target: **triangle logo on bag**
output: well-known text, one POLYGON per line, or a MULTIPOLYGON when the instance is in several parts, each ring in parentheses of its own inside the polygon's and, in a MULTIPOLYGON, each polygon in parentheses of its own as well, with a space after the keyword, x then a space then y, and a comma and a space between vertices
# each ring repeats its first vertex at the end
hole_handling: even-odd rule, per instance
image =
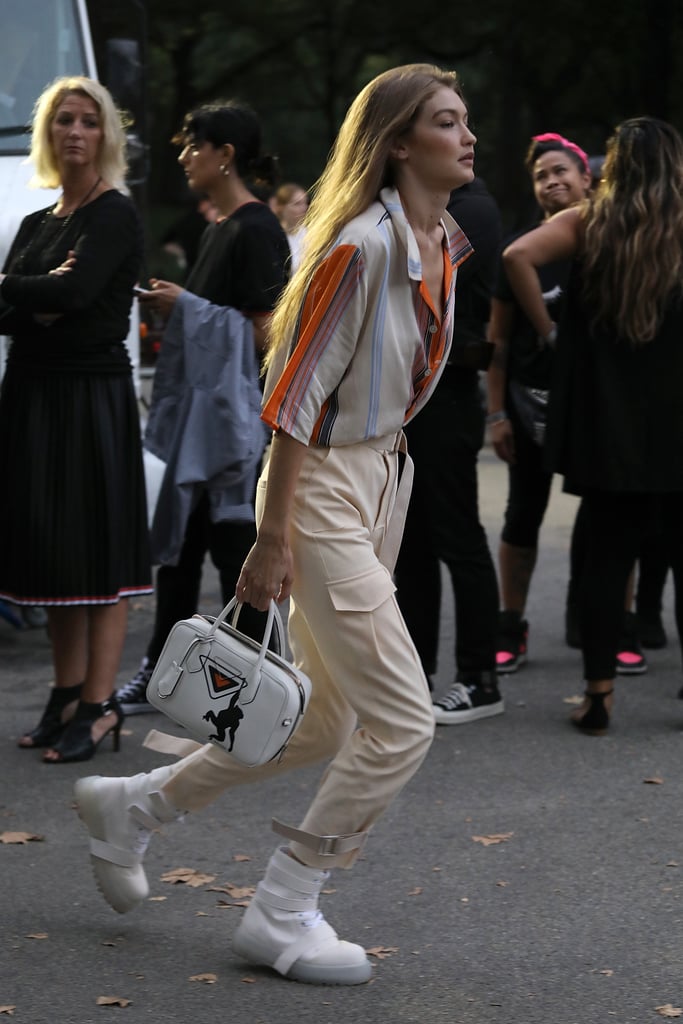
POLYGON ((225 668, 209 662, 205 666, 208 671, 211 687, 214 694, 221 695, 240 688, 244 681, 240 675, 234 676, 226 673, 225 668))
POLYGON ((199 660, 210 693, 217 697, 230 693, 234 690, 242 688, 246 681, 244 677, 236 667, 219 663, 211 659, 210 655, 200 655, 199 660))

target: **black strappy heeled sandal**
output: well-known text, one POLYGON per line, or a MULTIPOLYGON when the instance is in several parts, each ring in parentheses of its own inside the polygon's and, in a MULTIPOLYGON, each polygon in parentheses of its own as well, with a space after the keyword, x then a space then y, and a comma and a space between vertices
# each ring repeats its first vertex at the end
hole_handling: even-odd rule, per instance
POLYGON ((43 763, 57 764, 88 760, 92 758, 101 742, 110 734, 113 738, 113 750, 118 753, 120 746, 120 731, 125 716, 114 694, 110 698, 100 703, 79 702, 74 716, 68 724, 58 741, 50 749, 59 756, 52 757, 43 756, 43 763), (95 741, 92 737, 92 726, 99 718, 111 716, 111 726, 95 741))
POLYGON ((605 706, 605 699, 615 692, 611 688, 609 691, 599 692, 585 691, 585 695, 589 702, 589 706, 582 717, 571 717, 573 725, 589 736, 602 736, 608 732, 610 714, 605 706))
POLYGON ((30 732, 23 735, 18 742, 18 747, 24 749, 32 749, 52 746, 57 743, 67 726, 72 716, 64 717, 64 713, 69 704, 77 705, 83 684, 78 684, 70 687, 56 687, 52 690, 47 704, 37 727, 30 732))

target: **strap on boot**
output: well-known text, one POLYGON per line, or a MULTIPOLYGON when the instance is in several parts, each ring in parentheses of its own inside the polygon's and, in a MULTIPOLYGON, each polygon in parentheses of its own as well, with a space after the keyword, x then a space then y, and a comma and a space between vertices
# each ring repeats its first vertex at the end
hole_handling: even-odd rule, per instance
POLYGON ((321 836, 298 829, 281 822, 273 817, 272 822, 272 828, 275 833, 298 843, 320 856, 328 856, 333 857, 362 849, 368 836, 368 831, 342 835, 331 835, 321 836))

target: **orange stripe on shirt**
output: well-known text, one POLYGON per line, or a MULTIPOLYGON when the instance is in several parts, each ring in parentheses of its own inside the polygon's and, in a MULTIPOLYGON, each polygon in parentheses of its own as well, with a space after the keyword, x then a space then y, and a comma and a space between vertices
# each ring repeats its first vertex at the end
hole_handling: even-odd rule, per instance
POLYGON ((455 297, 450 295, 453 282, 453 268, 448 251, 444 248, 443 309, 443 317, 440 322, 436 313, 432 299, 424 279, 420 282, 419 291, 422 298, 431 311, 439 327, 438 333, 434 335, 433 342, 429 347, 427 363, 428 371, 416 388, 413 400, 406 412, 406 419, 410 417, 424 389, 429 383, 429 378, 442 362, 446 345, 448 324, 452 317, 452 308, 455 297))
POLYGON ((311 346, 325 344, 328 336, 326 332, 316 339, 326 316, 332 306, 353 259, 358 255, 357 247, 350 245, 340 245, 332 251, 316 271, 306 294, 298 323, 298 336, 281 376, 262 410, 261 418, 273 429, 280 427, 280 415, 284 404, 292 401, 292 390, 298 391, 307 384, 317 359, 315 351, 311 352, 311 346), (305 368, 306 361, 312 364, 305 368))
MULTIPOLYGON (((453 273, 453 268, 447 248, 443 248, 442 253, 443 267, 444 273, 442 287, 442 301, 443 311, 445 312, 450 291, 453 273)), ((431 310, 439 324, 441 320, 437 313, 433 300, 423 276, 420 283, 419 290, 424 300, 431 310)))

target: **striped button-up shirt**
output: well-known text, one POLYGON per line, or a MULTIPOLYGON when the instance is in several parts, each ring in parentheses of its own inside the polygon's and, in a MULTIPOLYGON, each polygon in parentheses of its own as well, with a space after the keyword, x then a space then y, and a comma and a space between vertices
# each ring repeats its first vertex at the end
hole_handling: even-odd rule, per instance
POLYGON ((440 319, 422 277, 422 267, 417 241, 406 219, 397 190, 383 189, 378 200, 344 228, 331 251, 316 270, 304 300, 284 369, 273 387, 267 386, 262 417, 273 430, 281 430, 305 444, 339 447, 398 432, 426 401, 444 368, 452 337, 456 269, 474 250, 461 229, 447 213, 444 217, 444 308, 440 319))

